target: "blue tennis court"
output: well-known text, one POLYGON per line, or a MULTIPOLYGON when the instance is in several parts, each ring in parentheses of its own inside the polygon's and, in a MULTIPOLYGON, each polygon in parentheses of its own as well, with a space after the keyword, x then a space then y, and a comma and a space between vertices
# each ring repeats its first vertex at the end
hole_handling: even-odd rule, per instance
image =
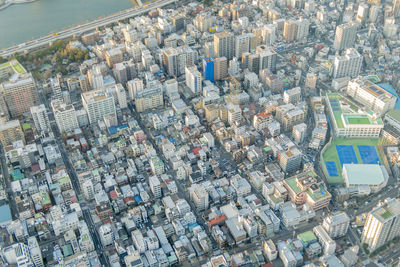
POLYGON ((326 164, 326 166, 329 176, 334 177, 339 176, 338 171, 336 165, 337 164, 333 161, 327 161, 326 164))
POLYGON ((355 152, 352 145, 336 145, 336 148, 339 159, 342 168, 343 166, 343 164, 350 164, 352 163, 357 164, 358 162, 355 152))
POLYGON ((357 147, 360 154, 361 158, 363 164, 380 164, 379 156, 378 155, 375 146, 365 145, 358 145, 357 147))

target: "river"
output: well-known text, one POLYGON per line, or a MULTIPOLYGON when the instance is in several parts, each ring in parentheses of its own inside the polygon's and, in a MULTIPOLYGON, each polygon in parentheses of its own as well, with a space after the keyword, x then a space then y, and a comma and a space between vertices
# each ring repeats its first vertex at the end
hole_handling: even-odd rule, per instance
POLYGON ((9 47, 13 45, 22 43, 48 34, 52 32, 56 32, 67 27, 75 25, 117 12, 126 9, 134 7, 133 3, 129 0, 38 0, 32 3, 14 5, 10 6, 3 10, 0 10, 0 49, 9 47))

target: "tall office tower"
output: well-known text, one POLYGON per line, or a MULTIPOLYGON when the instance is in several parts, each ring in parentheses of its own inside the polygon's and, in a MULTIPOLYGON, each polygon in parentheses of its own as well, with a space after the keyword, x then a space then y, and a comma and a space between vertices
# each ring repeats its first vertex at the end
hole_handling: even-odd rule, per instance
POLYGON ((46 108, 44 104, 40 104, 42 105, 31 107, 30 109, 34 122, 36 128, 40 133, 41 131, 45 132, 49 131, 51 128, 50 122, 48 116, 46 108))
POLYGON ((138 78, 133 79, 135 80, 131 80, 127 82, 127 87, 129 95, 129 98, 131 101, 135 99, 137 93, 140 91, 144 90, 144 87, 143 80, 142 80, 138 78))
POLYGON ((11 144, 16 141, 23 140, 25 143, 24 135, 19 120, 11 120, 13 121, 8 121, 6 122, 0 121, 0 141, 4 147, 6 146, 13 145, 11 144))
POLYGON ((187 66, 185 69, 185 77, 186 85, 190 88, 192 92, 196 94, 202 91, 202 76, 195 65, 191 66, 187 66))
POLYGON ((225 57, 228 59, 226 60, 231 60, 233 58, 234 54, 234 49, 235 41, 234 36, 232 33, 225 31, 217 33, 214 36, 214 48, 215 56, 218 57, 225 57))
POLYGON ((259 55, 259 69, 256 73, 258 74, 260 70, 267 69, 274 71, 276 70, 277 54, 277 52, 273 48, 269 46, 261 45, 256 48, 256 54, 259 55))
POLYGON ((72 131, 77 128, 79 128, 79 124, 77 118, 74 106, 70 104, 66 104, 64 103, 60 100, 53 100, 51 103, 52 110, 54 114, 55 120, 60 132, 65 132, 72 131))
POLYGON ((226 57, 219 57, 214 60, 214 79, 217 80, 221 80, 227 77, 227 75, 228 61, 226 57))
POLYGON ((44 265, 42 257, 41 250, 37 241, 36 237, 32 236, 28 238, 27 242, 30 253, 30 256, 32 260, 35 267, 43 267, 44 265))
POLYGON ((294 23, 296 23, 296 40, 301 40, 305 38, 307 38, 309 32, 309 28, 310 24, 309 20, 307 19, 300 18, 300 20, 298 20, 294 23))
POLYGON ((336 27, 335 37, 334 44, 334 49, 337 50, 341 50, 353 47, 354 46, 357 30, 357 24, 356 24, 352 22, 348 22, 350 23, 342 24, 336 27))
POLYGON ((360 73, 362 65, 363 59, 363 57, 353 48, 348 48, 345 52, 343 56, 336 55, 334 61, 333 78, 349 77, 353 78, 357 77, 360 73))
POLYGON ((178 53, 176 49, 171 47, 167 48, 165 48, 161 50, 162 62, 164 67, 169 75, 176 76, 178 76, 179 75, 178 70, 178 53))
POLYGON ((350 222, 350 218, 349 217, 345 212, 338 211, 329 215, 323 220, 323 224, 322 225, 331 238, 335 238, 343 236, 345 236, 348 230, 350 222))
POLYGON ((189 188, 190 196, 190 197, 195 204, 196 209, 199 211, 203 211, 209 208, 209 196, 207 192, 204 187, 200 184, 191 184, 193 185, 189 188))
POLYGON ((106 92, 102 90, 94 90, 85 92, 81 95, 83 106, 86 111, 88 115, 90 125, 91 124, 96 123, 100 120, 103 120, 105 116, 110 116, 116 118, 116 111, 115 107, 114 98, 111 94, 106 92))
POLYGON ((121 109, 127 108, 127 97, 125 88, 120 84, 116 84, 115 87, 117 99, 118 104, 121 109))
POLYGON ((53 94, 53 98, 56 99, 62 99, 61 92, 62 94, 62 92, 59 80, 56 78, 50 78, 50 86, 52 90, 53 94))
POLYGON ((400 0, 394 0, 393 5, 393 13, 394 17, 398 18, 399 16, 400 18, 400 0))
POLYGON ((154 197, 157 198, 161 198, 162 194, 161 185, 160 180, 156 177, 158 176, 152 175, 154 176, 149 177, 149 182, 150 188, 152 192, 154 197))
POLYGON ((208 81, 214 82, 214 60, 211 58, 208 57, 203 59, 203 75, 205 79, 206 80, 210 80, 208 81))
POLYGON ((2 91, 3 95, 9 111, 10 116, 13 118, 21 116, 26 112, 30 112, 30 107, 35 106, 35 104, 39 102, 38 94, 35 82, 33 78, 31 72, 26 74, 12 76, 9 81, 3 83, 0 87, 0 91, 2 91))
POLYGON ((141 112, 163 106, 163 93, 161 88, 159 87, 151 87, 138 92, 136 95, 135 102, 136 110, 137 112, 141 112))
POLYGON ((363 24, 365 23, 368 17, 369 12, 369 8, 368 4, 364 3, 360 3, 358 7, 357 12, 356 19, 358 23, 363 24))
POLYGON ((235 36, 235 57, 237 58, 241 58, 242 54, 250 51, 250 37, 248 33, 245 33, 241 35, 235 36))
POLYGON ((89 78, 89 82, 91 86, 94 90, 104 88, 104 80, 103 76, 99 67, 98 66, 93 69, 92 69, 88 72, 89 78))
POLYGON ((296 36, 296 31, 297 25, 295 21, 291 20, 288 20, 284 22, 283 34, 284 40, 285 38, 286 42, 291 42, 295 40, 296 36))
POLYGON ((362 233, 361 242, 368 244, 368 247, 371 252, 382 246, 396 237, 400 235, 400 199, 392 199, 388 198, 383 202, 379 203, 373 210, 369 212, 362 233))

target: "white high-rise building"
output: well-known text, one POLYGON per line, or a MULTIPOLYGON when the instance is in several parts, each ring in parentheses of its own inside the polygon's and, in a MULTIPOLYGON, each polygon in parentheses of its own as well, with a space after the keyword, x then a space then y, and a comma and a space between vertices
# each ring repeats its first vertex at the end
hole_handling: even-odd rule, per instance
POLYGON ((74 106, 70 104, 66 104, 62 102, 63 101, 57 99, 52 101, 51 104, 55 119, 56 122, 60 132, 64 132, 71 131, 77 128, 79 128, 79 124, 77 118, 74 106))
POLYGON ((42 257, 41 250, 37 241, 36 237, 33 236, 28 238, 27 242, 30 253, 31 258, 35 266, 36 267, 43 267, 44 265, 42 257))
POLYGON ((353 48, 348 48, 343 56, 336 55, 334 61, 333 78, 337 78, 348 77, 354 78, 358 76, 360 74, 363 60, 363 57, 353 48))
POLYGON ((44 104, 40 104, 42 105, 32 107, 30 108, 34 123, 37 130, 40 131, 46 132, 50 130, 51 128, 50 122, 48 116, 46 108, 44 104))
POLYGON ((120 84, 116 84, 118 85, 115 85, 116 94, 118 102, 119 107, 122 109, 127 108, 128 104, 127 103, 127 96, 125 88, 120 84))
POLYGON ((195 204, 196 208, 198 211, 202 211, 208 209, 209 205, 209 197, 208 193, 205 189, 201 184, 191 184, 193 185, 189 188, 190 196, 192 200, 195 204))
POLYGON ((94 199, 94 189, 93 184, 91 180, 86 180, 82 185, 82 192, 86 200, 90 200, 94 199))
POLYGON ((101 225, 99 229, 99 233, 100 239, 101 242, 104 247, 107 246, 112 245, 114 241, 114 234, 110 223, 106 223, 108 224, 101 225))
POLYGON ((93 89, 103 89, 104 87, 104 79, 100 69, 100 67, 93 68, 95 69, 90 70, 89 81, 90 84, 93 89))
POLYGON ((190 88, 193 93, 197 93, 202 91, 202 76, 195 65, 191 65, 193 66, 187 66, 185 69, 185 71, 186 85, 190 88))
POLYGON ((156 176, 152 175, 154 176, 149 177, 149 182, 150 188, 155 198, 161 198, 162 195, 161 186, 160 180, 156 176))
POLYGON ((361 242, 367 244, 370 251, 373 251, 382 246, 396 237, 400 235, 400 199, 386 199, 385 201, 378 204, 368 215, 363 230, 362 235, 361 242))
POLYGON ((105 116, 111 116, 116 117, 116 111, 115 107, 114 98, 111 94, 106 92, 102 90, 91 90, 93 91, 83 92, 81 96, 84 109, 85 109, 88 115, 89 120, 89 124, 96 123, 100 120, 103 120, 105 116))
POLYGON ((341 237, 346 235, 350 223, 350 219, 348 215, 344 212, 337 211, 330 215, 325 218, 322 225, 329 235, 333 238, 341 237))
POLYGON ((21 267, 32 267, 33 263, 30 256, 30 252, 28 246, 22 243, 18 243, 12 245, 8 247, 3 248, 1 252, 2 259, 4 260, 6 264, 21 267))
POLYGON ((58 79, 56 78, 51 78, 50 80, 50 84, 53 94, 54 99, 62 99, 62 97, 61 92, 62 92, 60 84, 58 79))
POLYGON ((144 89, 144 87, 143 80, 136 78, 133 80, 131 80, 127 82, 127 87, 129 95, 129 97, 130 101, 134 100, 136 96, 136 95, 139 91, 143 91, 144 89))
POLYGON ((334 255, 336 248, 336 242, 333 240, 332 239, 321 225, 318 225, 312 229, 314 233, 317 237, 319 241, 322 245, 324 252, 325 255, 334 255))
POLYGON ((301 19, 296 21, 296 26, 297 24, 296 31, 296 40, 300 40, 306 38, 308 35, 309 30, 309 26, 310 24, 308 19, 305 19, 301 18, 301 19))
POLYGON ((357 30, 357 24, 353 23, 354 22, 348 22, 350 23, 342 24, 336 27, 335 37, 334 44, 334 49, 337 50, 342 50, 348 48, 350 48, 354 46, 357 30))
POLYGON ((250 35, 247 33, 246 33, 239 35, 235 36, 235 57, 237 58, 241 58, 242 54, 250 51, 250 35))

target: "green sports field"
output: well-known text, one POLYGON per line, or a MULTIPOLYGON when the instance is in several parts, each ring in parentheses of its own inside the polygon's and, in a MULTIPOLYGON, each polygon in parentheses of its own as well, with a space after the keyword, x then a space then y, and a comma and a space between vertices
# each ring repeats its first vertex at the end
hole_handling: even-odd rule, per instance
POLYGON ((326 169, 326 162, 331 161, 335 162, 338 173, 338 176, 330 177, 332 176, 327 176, 327 183, 344 183, 342 175, 342 171, 338 154, 337 155, 336 145, 352 145, 356 155, 358 163, 362 163, 361 157, 357 147, 359 145, 367 145, 371 146, 372 144, 375 148, 379 156, 381 163, 382 161, 382 157, 379 153, 378 146, 379 139, 351 139, 339 138, 332 140, 331 145, 322 155, 324 163, 323 162, 322 166, 327 174, 328 173, 326 169))

